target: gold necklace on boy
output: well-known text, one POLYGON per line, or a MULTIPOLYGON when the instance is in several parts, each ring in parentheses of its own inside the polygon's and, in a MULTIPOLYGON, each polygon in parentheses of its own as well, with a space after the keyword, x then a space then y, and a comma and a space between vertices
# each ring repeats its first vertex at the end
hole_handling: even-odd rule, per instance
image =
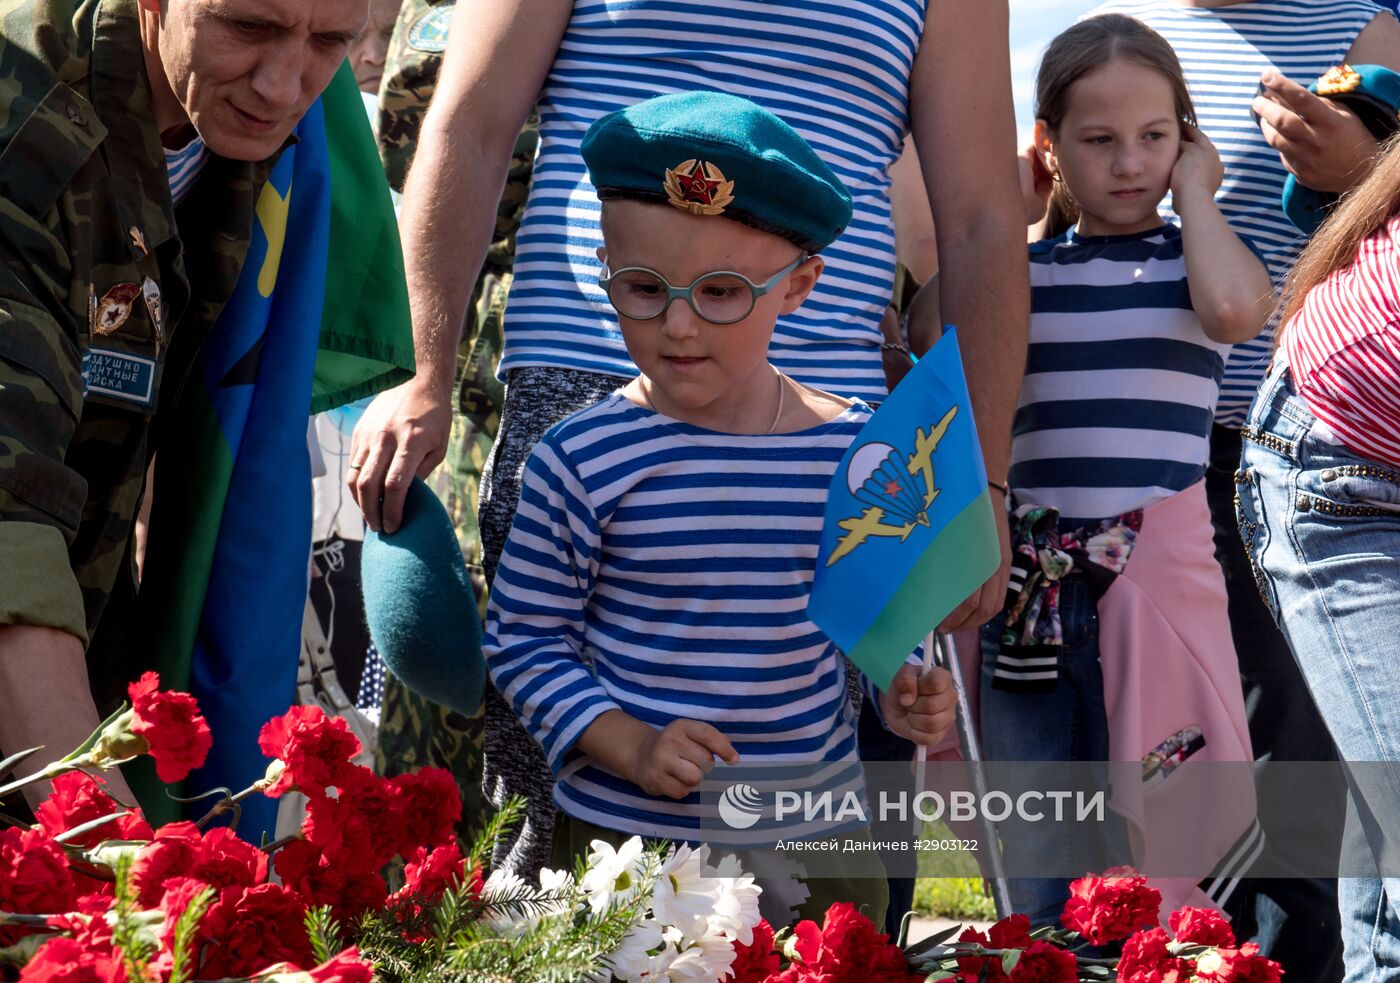
MULTIPOLYGON (((778 386, 778 393, 777 408, 769 427, 765 432, 765 436, 773 435, 781 419, 784 408, 787 377, 775 367, 774 372, 778 386)), ((651 395, 651 381, 647 379, 647 386, 641 391, 648 409, 654 412, 658 412, 653 403, 651 395)))

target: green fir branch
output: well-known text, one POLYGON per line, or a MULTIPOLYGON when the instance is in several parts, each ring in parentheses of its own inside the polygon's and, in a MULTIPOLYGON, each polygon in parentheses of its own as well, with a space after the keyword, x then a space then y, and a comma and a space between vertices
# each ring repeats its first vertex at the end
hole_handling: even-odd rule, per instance
POLYGON ((157 949, 153 942, 143 937, 137 918, 139 909, 135 889, 130 876, 132 857, 128 854, 122 854, 117 859, 114 870, 115 878, 115 902, 113 908, 112 943, 121 960, 128 983, 149 983, 151 977, 148 971, 149 956, 157 949))
POLYGON ((513 796, 506 800, 478 832, 467 855, 467 870, 479 867, 484 870, 488 867, 493 845, 519 824, 525 814, 526 800, 520 796, 513 796))
POLYGON ((190 983, 194 978, 200 958, 196 946, 196 936, 201 920, 215 902, 216 893, 212 887, 206 887, 195 895, 176 921, 172 946, 172 968, 168 983, 190 983))
POLYGON ((333 918, 330 906, 324 905, 317 907, 309 907, 305 916, 304 923, 317 965, 326 963, 344 948, 339 922, 333 918))

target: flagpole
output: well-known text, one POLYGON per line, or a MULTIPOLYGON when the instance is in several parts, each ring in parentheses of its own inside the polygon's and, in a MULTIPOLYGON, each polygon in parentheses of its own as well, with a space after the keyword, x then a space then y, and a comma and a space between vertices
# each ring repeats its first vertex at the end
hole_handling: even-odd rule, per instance
MULTIPOLYGON (((927 672, 932 667, 936 650, 940 665, 952 674, 957 698, 957 724, 960 746, 964 760, 969 764, 972 790, 978 801, 982 801, 987 789, 981 765, 982 757, 979 740, 971 724, 971 711, 960 663, 948 636, 938 634, 935 628, 924 640, 923 671, 927 672)), ((988 862, 992 895, 998 918, 1003 918, 1012 913, 1005 867, 995 824, 988 819, 983 810, 978 809, 979 824, 988 849, 982 851, 988 862)), ((917 794, 925 789, 927 747, 918 744, 916 751, 915 789, 917 794)), ((915 829, 916 837, 922 833, 922 829, 915 829)))

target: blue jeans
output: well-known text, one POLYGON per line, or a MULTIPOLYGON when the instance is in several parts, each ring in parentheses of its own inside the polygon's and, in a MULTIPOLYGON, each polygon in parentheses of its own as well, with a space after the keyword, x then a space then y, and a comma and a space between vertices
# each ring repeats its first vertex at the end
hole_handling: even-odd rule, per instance
MULTIPOLYGON (((1281 628, 1343 759, 1350 762, 1400 762, 1400 540, 1400 470, 1365 459, 1317 436, 1314 416, 1293 390, 1287 368, 1275 367, 1254 402, 1237 482, 1241 532, 1262 598, 1281 628)), ((1338 885, 1347 983, 1400 979, 1400 877, 1346 878, 1338 885)), ((1396 869, 1396 826, 1400 816, 1400 773, 1372 767, 1365 772, 1349 770, 1349 841, 1365 843, 1381 874, 1396 869)))
MULTIPOLYGON (((1242 543, 1237 515, 1235 474, 1241 469, 1242 437, 1239 428, 1216 425, 1212 429, 1206 487, 1215 538, 1216 556, 1226 580, 1231 631, 1238 658, 1252 747, 1257 763, 1288 761, 1336 761, 1337 751, 1286 641, 1260 597, 1251 565, 1242 543)), ((1344 974, 1336 877, 1301 876, 1320 870, 1307 859, 1317 854, 1301 845, 1333 841, 1346 816, 1344 798, 1328 796, 1339 808, 1298 810, 1272 809, 1262 818, 1272 863, 1291 863, 1300 876, 1245 877, 1225 903, 1237 938, 1257 942, 1263 954, 1282 963, 1291 979, 1322 983, 1341 983, 1344 974), (1299 844, 1299 853, 1288 852, 1284 844, 1299 844)))
MULTIPOLYGON (((1073 574, 1061 582, 1060 609, 1064 646, 1059 659, 1059 679, 1055 691, 1046 693, 1009 692, 992 687, 1004 615, 998 615, 982 629, 981 730, 985 758, 989 761, 1107 761, 1110 750, 1102 671, 1100 666, 1097 604, 1085 579, 1073 574)), ((1014 818, 999 824, 1001 845, 1009 870, 1035 869, 1037 860, 1088 873, 1104 869, 1100 857, 1082 855, 1082 844, 1067 837, 1055 837, 1055 828, 1018 822, 1014 818)), ((1068 895, 1068 877, 1031 878, 1008 878, 1013 911, 1029 915, 1033 927, 1059 924, 1059 917, 1068 895)))

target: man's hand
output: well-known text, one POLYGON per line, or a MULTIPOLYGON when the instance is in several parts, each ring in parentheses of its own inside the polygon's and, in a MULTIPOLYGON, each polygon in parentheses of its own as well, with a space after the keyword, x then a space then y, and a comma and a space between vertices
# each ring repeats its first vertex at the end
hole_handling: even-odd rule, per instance
POLYGON ((933 668, 925 672, 911 664, 904 664, 897 673, 889 689, 880 693, 881 705, 885 720, 892 731, 920 745, 931 746, 939 743, 956 720, 956 691, 951 674, 944 668, 933 668))
POLYGON ((652 729, 650 737, 646 737, 638 744, 631 773, 625 776, 650 795, 662 795, 681 800, 690 793, 713 767, 715 756, 732 765, 739 761, 739 756, 728 738, 710 724, 690 719, 676 719, 661 730, 652 729))
POLYGON ((947 634, 979 628, 1001 611, 1005 604, 1011 560, 1009 524, 1004 502, 999 491, 992 491, 993 510, 1001 549, 1001 561, 997 570, 986 583, 949 614, 939 626, 937 631, 947 634))
POLYGON ((1320 192, 1344 193, 1370 172, 1378 153, 1378 143, 1358 117, 1338 102, 1320 97, 1276 72, 1267 71, 1260 77, 1264 91, 1254 98, 1251 108, 1259 117, 1259 126, 1268 144, 1279 152, 1283 165, 1306 187, 1320 192))
MULTIPOLYGON (((1 758, 41 745, 45 749, 15 768, 15 778, 32 774, 62 758, 82 744, 101 723, 90 692, 83 644, 79 638, 61 630, 45 627, 0 625, 0 752, 1 758)), ((120 802, 131 803, 135 801, 119 770, 105 771, 108 791, 120 802)), ((37 807, 52 790, 46 781, 25 787, 24 794, 32 806, 37 807)), ((0 785, 8 783, 9 778, 0 775, 0 785)))
POLYGON ((451 397, 440 396, 414 379, 379 395, 370 405, 355 428, 351 441, 348 486, 372 531, 394 533, 402 520, 403 502, 413 475, 426 478, 445 457, 452 419, 451 397))

